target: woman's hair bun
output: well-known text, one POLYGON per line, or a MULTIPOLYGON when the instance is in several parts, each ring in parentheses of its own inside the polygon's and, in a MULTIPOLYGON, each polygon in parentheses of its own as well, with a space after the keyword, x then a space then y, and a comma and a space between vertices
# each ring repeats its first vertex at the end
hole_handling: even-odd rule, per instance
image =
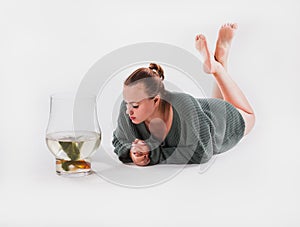
POLYGON ((155 63, 150 63, 149 66, 149 68, 153 71, 158 74, 158 76, 162 79, 160 80, 164 80, 164 71, 160 65, 155 63))

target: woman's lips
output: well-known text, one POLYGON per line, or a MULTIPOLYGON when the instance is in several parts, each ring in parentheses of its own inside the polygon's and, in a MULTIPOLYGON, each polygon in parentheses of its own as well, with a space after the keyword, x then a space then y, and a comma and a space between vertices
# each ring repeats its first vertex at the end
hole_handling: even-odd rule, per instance
POLYGON ((136 118, 134 117, 130 117, 131 120, 134 120, 136 118))

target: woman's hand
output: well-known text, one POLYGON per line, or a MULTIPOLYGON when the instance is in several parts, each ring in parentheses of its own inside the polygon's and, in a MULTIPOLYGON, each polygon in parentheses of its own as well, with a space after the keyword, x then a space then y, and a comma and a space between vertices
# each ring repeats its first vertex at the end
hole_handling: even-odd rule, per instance
POLYGON ((142 140, 136 139, 135 140, 132 144, 130 152, 130 156, 132 160, 134 163, 135 164, 139 166, 145 166, 149 164, 150 162, 149 153, 150 153, 148 145, 142 140))

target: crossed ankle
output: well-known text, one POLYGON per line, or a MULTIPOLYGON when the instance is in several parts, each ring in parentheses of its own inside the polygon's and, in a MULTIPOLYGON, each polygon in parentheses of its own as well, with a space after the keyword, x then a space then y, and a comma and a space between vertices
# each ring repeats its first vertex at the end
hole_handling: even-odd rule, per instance
POLYGON ((213 75, 216 76, 221 76, 225 73, 227 72, 225 67, 220 63, 217 61, 216 62, 214 65, 214 70, 213 75))

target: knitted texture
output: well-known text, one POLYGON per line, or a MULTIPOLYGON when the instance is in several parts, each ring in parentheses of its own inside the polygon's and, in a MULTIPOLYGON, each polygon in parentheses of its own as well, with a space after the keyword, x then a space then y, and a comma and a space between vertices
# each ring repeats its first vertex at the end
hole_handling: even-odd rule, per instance
POLYGON ((230 149, 238 143, 244 135, 245 125, 243 118, 237 109, 229 103, 221 99, 205 98, 198 99, 188 94, 173 92, 168 92, 165 99, 172 104, 173 112, 173 116, 172 125, 170 130, 164 141, 160 141, 150 134, 144 123, 138 124, 133 124, 126 113, 126 107, 125 102, 122 102, 120 109, 118 120, 118 125, 113 134, 113 141, 114 151, 118 156, 121 161, 125 163, 132 162, 129 153, 131 147, 131 143, 137 138, 145 141, 150 149, 150 165, 161 163, 178 164, 196 164, 207 162, 212 156, 226 151, 230 149))

